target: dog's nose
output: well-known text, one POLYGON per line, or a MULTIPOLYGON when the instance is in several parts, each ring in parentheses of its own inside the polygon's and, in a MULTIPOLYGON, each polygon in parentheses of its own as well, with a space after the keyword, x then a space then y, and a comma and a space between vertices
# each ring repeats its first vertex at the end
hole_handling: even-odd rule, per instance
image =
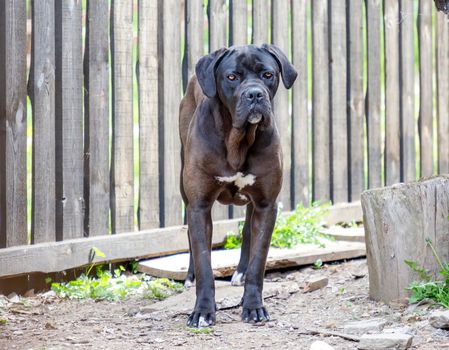
POLYGON ((260 88, 254 87, 245 91, 244 95, 247 100, 252 103, 261 101, 263 98, 264 97, 263 92, 260 88))

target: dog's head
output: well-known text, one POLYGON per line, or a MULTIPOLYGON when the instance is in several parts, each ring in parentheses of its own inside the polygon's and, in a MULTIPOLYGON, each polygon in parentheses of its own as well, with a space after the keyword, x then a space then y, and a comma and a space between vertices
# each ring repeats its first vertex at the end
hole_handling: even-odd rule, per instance
POLYGON ((204 94, 210 98, 218 97, 231 114, 233 128, 243 128, 249 123, 267 125, 271 124, 272 112, 272 101, 276 93, 281 77, 285 88, 291 88, 297 76, 297 72, 280 49, 274 45, 264 45, 258 47, 253 45, 223 48, 201 58, 196 65, 196 76, 204 94))

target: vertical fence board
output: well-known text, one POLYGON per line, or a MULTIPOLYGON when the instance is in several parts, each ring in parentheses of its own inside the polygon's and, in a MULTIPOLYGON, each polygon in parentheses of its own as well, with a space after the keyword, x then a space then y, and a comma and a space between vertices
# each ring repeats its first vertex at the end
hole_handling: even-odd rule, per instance
POLYGON ((313 180, 312 195, 314 200, 318 200, 324 202, 330 200, 330 147, 329 140, 330 136, 329 121, 329 70, 328 41, 328 4, 326 0, 312 0, 312 79, 313 83, 312 90, 312 111, 313 165, 313 180))
POLYGON ((253 0, 252 5, 252 43, 256 45, 260 45, 269 42, 269 22, 270 4, 270 0, 253 0))
MULTIPOLYGON (((277 125, 281 139, 281 144, 283 155, 283 185, 278 199, 282 202, 286 210, 290 210, 292 206, 291 199, 291 168, 292 164, 291 160, 292 148, 291 142, 292 138, 292 133, 291 116, 289 110, 288 92, 280 82, 278 90, 273 102, 274 106, 273 112, 276 117, 277 125)), ((289 27, 288 23, 289 13, 289 1, 275 0, 272 3, 272 43, 276 45, 289 57, 289 27)))
POLYGON ((400 181, 400 104, 399 63, 399 4, 397 0, 385 0, 384 5, 385 63, 385 154, 385 181, 386 185, 391 185, 400 181))
POLYGON ((331 91, 330 95, 331 107, 330 105, 331 127, 331 148, 332 152, 331 163, 331 175, 332 199, 333 203, 344 202, 348 202, 348 155, 347 98, 347 82, 346 71, 347 67, 346 52, 346 0, 333 0, 328 3, 330 3, 330 70, 331 68, 330 83, 331 91))
POLYGON ((307 20, 307 0, 299 0, 297 1, 292 1, 292 58, 293 64, 299 72, 298 78, 293 87, 292 113, 293 149, 293 170, 294 174, 292 187, 293 193, 293 203, 296 205, 301 202, 305 206, 309 205, 310 200, 309 193, 309 129, 308 102, 308 73, 307 69, 308 65, 307 20))
MULTIPOLYGON (((211 52, 227 45, 227 7, 226 0, 208 0, 208 6, 209 38, 209 51, 211 52)), ((228 207, 216 202, 213 207, 212 216, 214 220, 221 220, 229 218, 229 211, 228 207)))
POLYGON ((226 0, 208 0, 208 6, 209 34, 209 51, 211 52, 216 50, 227 45, 227 7, 226 0))
POLYGON ((178 112, 181 94, 181 52, 181 47, 179 1, 175 0, 159 1, 160 20, 159 30, 161 48, 159 55, 159 61, 161 65, 160 88, 159 122, 162 128, 163 156, 162 172, 163 186, 162 190, 163 206, 163 214, 161 221, 164 226, 176 225, 181 223, 181 214, 182 202, 179 189, 180 159, 180 143, 178 131, 178 112))
POLYGON ((35 0, 32 4, 32 48, 31 67, 29 85, 29 93, 32 104, 33 121, 32 170, 32 226, 31 239, 33 243, 38 243, 56 240, 55 211, 55 78, 55 17, 54 8, 56 3, 52 0, 41 1, 35 0))
POLYGON ((368 189, 382 186, 381 167, 382 162, 381 155, 380 113, 381 94, 380 75, 380 16, 381 2, 378 0, 366 0, 367 24, 367 94, 365 110, 366 110, 367 135, 368 157, 368 189))
POLYGON ((55 96, 56 132, 56 232, 58 240, 80 237, 84 235, 84 222, 83 213, 84 209, 83 190, 83 117, 82 94, 82 16, 81 1, 75 0, 63 0, 55 2, 56 74, 55 96))
POLYGON ((248 0, 230 0, 231 15, 230 40, 229 39, 230 45, 246 45, 248 40, 248 0))
POLYGON ((132 28, 133 0, 113 0, 111 12, 111 53, 112 75, 112 144, 111 167, 111 203, 112 233, 119 233, 134 230, 134 199, 133 146, 133 75, 132 58, 133 36, 132 28))
POLYGON ((436 16, 436 67, 437 101, 437 118, 438 140, 438 144, 437 148, 438 152, 438 173, 449 173, 449 129, 449 58, 448 54, 449 50, 449 35, 448 16, 441 12, 438 12, 436 16))
POLYGON ((364 188, 364 131, 363 127, 364 109, 363 74, 363 21, 362 2, 358 0, 348 0, 348 17, 347 17, 349 33, 347 35, 348 39, 348 67, 347 71, 348 77, 348 97, 349 136, 348 158, 349 174, 349 201, 355 201, 360 200, 360 195, 364 188))
POLYGON ((420 176, 429 176, 433 174, 433 127, 432 123, 433 105, 433 95, 432 90, 433 86, 432 77, 433 73, 432 68, 432 59, 433 55, 432 48, 432 14, 433 0, 419 0, 418 19, 419 57, 420 100, 419 107, 419 127, 420 149, 420 176))
POLYGON ((158 144, 159 140, 158 131, 158 59, 157 45, 158 33, 157 29, 158 23, 158 8, 157 0, 139 0, 139 15, 138 78, 139 84, 138 88, 139 104, 139 155, 140 167, 139 208, 138 212, 139 224, 139 230, 148 229, 160 226, 159 215, 159 164, 158 155, 159 149, 158 144))
POLYGON ((400 25, 401 36, 400 40, 401 46, 400 62, 401 74, 401 98, 401 149, 402 173, 401 180, 406 182, 416 180, 415 149, 415 110, 414 106, 415 102, 414 83, 415 66, 414 53, 414 5, 413 1, 407 0, 401 0, 400 5, 400 25))
POLYGON ((26 0, 15 1, 7 0, 0 5, 0 247, 19 245, 27 243, 27 207, 26 178, 27 174, 26 163, 26 143, 27 137, 26 106, 26 0))
POLYGON ((85 119, 84 123, 85 151, 84 168, 84 190, 85 206, 84 229, 89 236, 109 234, 109 208, 110 186, 109 163, 109 41, 108 33, 109 9, 108 0, 88 0, 87 5, 86 34, 84 64, 85 119))

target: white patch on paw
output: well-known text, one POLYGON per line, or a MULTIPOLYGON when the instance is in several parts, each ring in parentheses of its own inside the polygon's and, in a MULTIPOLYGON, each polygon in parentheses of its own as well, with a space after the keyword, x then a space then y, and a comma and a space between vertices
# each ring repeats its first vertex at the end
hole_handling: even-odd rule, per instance
POLYGON ((186 289, 190 288, 195 285, 195 282, 190 280, 186 280, 185 279, 184 286, 186 289))
POLYGON ((204 317, 202 316, 199 317, 198 327, 209 327, 209 323, 207 322, 206 321, 204 317))
POLYGON ((237 271, 235 271, 232 277, 231 281, 231 285, 236 286, 240 286, 244 285, 244 274, 237 271))
POLYGON ((227 177, 223 177, 217 176, 216 179, 220 182, 234 183, 239 189, 240 190, 247 186, 250 186, 254 184, 256 179, 256 176, 251 174, 243 175, 242 171, 235 174, 235 175, 227 177))

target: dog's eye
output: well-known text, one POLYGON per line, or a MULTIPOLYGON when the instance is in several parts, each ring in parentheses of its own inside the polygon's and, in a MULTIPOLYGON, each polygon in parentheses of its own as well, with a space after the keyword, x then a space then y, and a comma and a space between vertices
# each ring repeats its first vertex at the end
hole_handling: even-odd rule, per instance
POLYGON ((269 79, 273 77, 273 74, 270 72, 265 72, 263 75, 263 76, 265 79, 269 79))
POLYGON ((230 74, 227 76, 228 80, 233 81, 237 79, 236 75, 232 74, 230 74))

